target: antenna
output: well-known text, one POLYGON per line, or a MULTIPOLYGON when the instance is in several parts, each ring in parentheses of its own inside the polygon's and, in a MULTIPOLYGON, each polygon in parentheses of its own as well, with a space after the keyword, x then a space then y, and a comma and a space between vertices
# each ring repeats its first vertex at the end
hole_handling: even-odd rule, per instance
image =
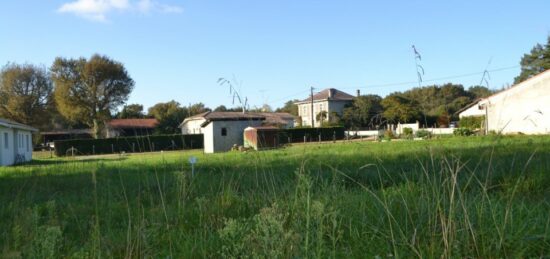
MULTIPOLYGON (((244 102, 239 93, 239 92, 231 81, 224 78, 220 78, 216 81, 222 86, 227 85, 229 88, 229 92, 231 96, 232 94, 232 102, 233 106, 235 104, 235 100, 237 100, 239 105, 242 107, 242 113, 245 113, 246 111, 249 107, 248 102, 248 98, 246 97, 244 98, 244 102)), ((237 84, 237 80, 236 79, 234 75, 233 83, 237 84)), ((239 85, 239 86, 242 85, 242 81, 239 85)))
POLYGON ((483 72, 482 77, 479 84, 480 86, 484 84, 482 83, 485 83, 486 87, 489 88, 489 80, 491 79, 490 76, 488 69, 492 61, 492 57, 491 57, 488 62, 486 68, 485 66, 485 70, 483 72))
MULTIPOLYGON (((417 74, 418 82, 418 87, 420 88, 422 84, 422 78, 425 73, 424 69, 419 63, 422 59, 421 55, 417 50, 414 44, 412 47, 414 53, 415 65, 417 74)), ((426 110, 423 103, 422 106, 422 107, 425 124, 424 124, 426 128, 427 126, 426 110)))

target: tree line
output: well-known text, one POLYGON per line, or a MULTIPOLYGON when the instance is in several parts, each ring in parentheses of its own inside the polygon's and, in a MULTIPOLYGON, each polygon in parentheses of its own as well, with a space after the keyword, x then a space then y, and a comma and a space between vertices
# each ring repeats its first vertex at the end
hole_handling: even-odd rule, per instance
POLYGON ((57 57, 49 69, 44 67, 31 64, 21 64, 9 63, 3 67, 0 73, 0 117, 12 120, 32 126, 44 131, 72 128, 91 128, 95 138, 103 137, 105 124, 109 120, 115 118, 155 118, 160 121, 155 133, 161 134, 178 133, 177 127, 185 117, 211 110, 203 104, 199 103, 184 107, 174 100, 168 102, 156 104, 145 113, 141 104, 132 104, 123 106, 127 101, 133 89, 135 84, 123 64, 106 56, 96 54, 88 59, 84 58, 76 59, 57 57), (122 111, 117 110, 123 105, 122 111))
MULTIPOLYGON (((421 125, 429 127, 446 127, 453 121, 458 120, 458 112, 469 104, 480 98, 484 98, 497 92, 484 86, 473 86, 466 89, 460 84, 447 83, 442 85, 433 85, 413 88, 403 92, 394 92, 385 97, 374 95, 364 95, 357 97, 346 107, 341 115, 335 114, 328 116, 325 111, 316 115, 317 119, 321 121, 326 125, 341 125, 351 129, 376 129, 390 123, 412 123, 418 121, 421 125), (330 117, 330 120, 323 120, 330 117)), ((515 78, 514 84, 519 83, 549 69, 550 69, 550 36, 545 44, 536 44, 531 51, 523 56, 520 62, 521 68, 520 75, 515 78)), ((290 100, 276 111, 298 115, 298 108, 294 103, 300 100, 290 100)))
MULTIPOLYGON (((30 125, 42 130, 73 128, 92 128, 94 137, 101 137, 106 121, 115 118, 155 118, 159 120, 159 125, 155 132, 160 134, 177 133, 179 124, 187 117, 213 110, 200 103, 183 106, 175 100, 159 103, 149 108, 146 114, 141 104, 133 104, 125 105, 134 87, 135 83, 122 63, 103 55, 96 54, 88 58, 56 58, 50 68, 29 64, 8 63, 0 70, 0 117, 30 125)), ((425 126, 445 126, 457 118, 459 110, 475 100, 493 94, 494 91, 483 86, 475 86, 465 89, 461 84, 450 84, 416 87, 403 92, 395 92, 383 98, 377 95, 365 95, 355 98, 340 116, 329 116, 325 113, 317 114, 317 119, 322 120, 329 118, 324 124, 333 125, 343 125, 349 128, 375 128, 388 123, 404 123, 418 121, 425 126)), ((516 84, 550 68, 550 36, 546 43, 535 45, 532 50, 521 58, 521 73, 514 79, 516 84)), ((276 112, 287 112, 298 116, 298 108, 294 103, 298 100, 290 100, 276 112)), ((242 108, 228 108, 222 105, 215 108, 214 111, 242 111, 242 108)), ((271 107, 265 105, 250 111, 271 112, 271 107)))

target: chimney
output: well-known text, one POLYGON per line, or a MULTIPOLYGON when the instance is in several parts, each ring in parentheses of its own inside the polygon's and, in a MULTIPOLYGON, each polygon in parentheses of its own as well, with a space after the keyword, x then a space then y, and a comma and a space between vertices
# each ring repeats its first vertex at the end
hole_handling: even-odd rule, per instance
POLYGON ((333 93, 333 89, 331 88, 329 88, 328 91, 328 98, 332 98, 333 93))
POLYGON ((357 92, 357 97, 360 97, 360 89, 357 89, 356 94, 357 92))

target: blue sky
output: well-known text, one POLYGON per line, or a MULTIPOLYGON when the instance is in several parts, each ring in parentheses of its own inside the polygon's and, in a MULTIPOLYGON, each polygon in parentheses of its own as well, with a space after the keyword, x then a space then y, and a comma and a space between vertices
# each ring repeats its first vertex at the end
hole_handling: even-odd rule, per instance
MULTIPOLYGON (((95 53, 104 54, 124 63, 137 85, 128 103, 140 103, 148 107, 158 102, 175 100, 184 105, 201 102, 212 108, 222 104, 232 107, 232 99, 227 88, 217 84, 218 77, 238 78, 242 95, 247 96, 252 106, 266 103, 275 108, 280 106, 288 99, 304 99, 310 86, 320 89, 334 87, 354 94, 359 87, 362 92, 382 95, 415 87, 416 83, 399 84, 395 83, 416 81, 416 72, 411 44, 415 44, 422 57, 421 63, 425 70, 425 80, 482 72, 491 60, 489 69, 512 68, 490 73, 489 87, 497 88, 510 84, 519 73, 519 59, 536 44, 545 42, 550 32, 550 1, 340 1, 280 0, 276 1, 140 0, 23 0, 2 2, 0 10, 0 66, 10 62, 39 64, 49 68, 55 57, 89 57, 95 53)), ((480 83, 481 74, 424 82, 424 85, 451 82, 464 84, 466 87, 480 83)))

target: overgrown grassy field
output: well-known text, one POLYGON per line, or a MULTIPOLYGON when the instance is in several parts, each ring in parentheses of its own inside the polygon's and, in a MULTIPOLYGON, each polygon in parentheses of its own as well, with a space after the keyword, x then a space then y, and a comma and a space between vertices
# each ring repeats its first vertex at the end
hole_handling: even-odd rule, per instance
POLYGON ((45 156, 28 165, 0 169, 0 251, 1 257, 69 258, 125 257, 184 258, 292 258, 483 257, 550 257, 550 137, 513 137, 478 137, 380 143, 355 142, 351 143, 299 145, 274 151, 204 155, 199 151, 173 152, 94 157, 78 160, 45 156), (191 155, 199 157, 193 178, 187 160, 191 155))

